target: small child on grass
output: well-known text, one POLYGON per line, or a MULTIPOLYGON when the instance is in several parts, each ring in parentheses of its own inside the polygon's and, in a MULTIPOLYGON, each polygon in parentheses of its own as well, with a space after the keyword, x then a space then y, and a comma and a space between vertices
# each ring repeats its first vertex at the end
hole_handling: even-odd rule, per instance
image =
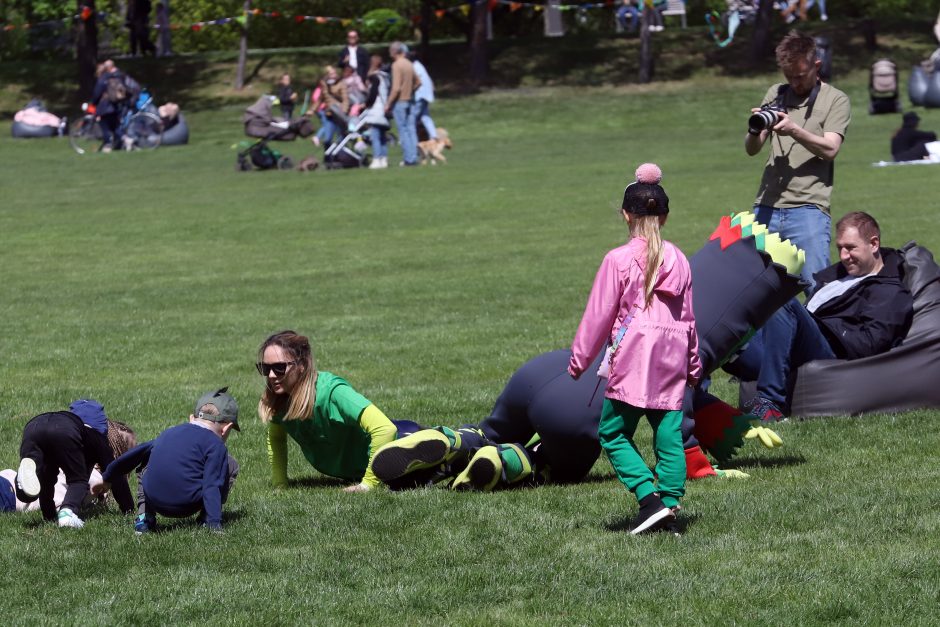
MULTIPOLYGON (((57 520, 59 527, 81 528, 85 523, 78 515, 82 503, 89 491, 89 478, 95 465, 103 468, 109 465, 113 459, 136 444, 136 438, 132 430, 124 424, 109 420, 102 405, 93 399, 81 399, 72 403, 67 411, 43 413, 30 420, 24 428, 20 451, 21 460, 14 481, 15 496, 18 501, 28 504, 38 500, 44 520, 57 520), (60 468, 65 476, 65 491, 59 507, 55 501, 55 487, 60 468)), ((125 474, 114 477, 113 494, 122 512, 131 511, 133 504, 125 474)), ((101 489, 95 494, 103 494, 113 487, 109 485, 106 489, 101 489)))
POLYGON ((105 491, 113 477, 124 475, 136 467, 140 469, 138 488, 138 513, 134 530, 139 534, 156 530, 156 514, 179 519, 199 513, 197 521, 216 531, 222 531, 222 508, 238 471, 238 463, 229 455, 225 442, 232 429, 238 430, 238 407, 235 399, 223 388, 213 392, 208 392, 199 398, 187 423, 174 426, 164 431, 155 439, 142 444, 124 454, 107 467, 103 474, 104 483, 97 489, 105 491))

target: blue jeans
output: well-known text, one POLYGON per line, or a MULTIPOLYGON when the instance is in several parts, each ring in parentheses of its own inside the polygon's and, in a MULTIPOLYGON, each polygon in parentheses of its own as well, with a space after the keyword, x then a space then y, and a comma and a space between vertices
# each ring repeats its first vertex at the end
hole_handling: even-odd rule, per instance
POLYGON ((399 141, 401 145, 403 153, 403 159, 406 164, 417 164, 417 136, 416 131, 417 115, 418 109, 413 101, 402 102, 398 101, 393 106, 392 113, 399 132, 399 141))
POLYGON ((429 114, 429 105, 428 100, 420 99, 416 101, 417 113, 417 118, 425 128, 430 139, 437 139, 437 133, 435 124, 429 114))
POLYGON ((339 128, 326 113, 324 110, 317 113, 317 114, 321 122, 321 126, 316 135, 320 140, 322 145, 326 147, 333 143, 334 136, 339 132, 339 128))
POLYGON ((764 205, 756 205, 754 209, 758 221, 767 226, 770 231, 778 232, 782 239, 787 239, 805 252, 805 262, 800 276, 811 285, 804 292, 808 297, 816 290, 813 275, 829 266, 829 250, 831 238, 831 217, 814 205, 807 205, 791 208, 777 208, 764 205))
POLYGON ((616 17, 622 28, 627 29, 631 32, 635 32, 637 30, 639 19, 639 10, 634 4, 620 6, 616 13, 616 17), (630 22, 628 26, 627 19, 628 14, 630 17, 630 22))
POLYGON ((388 129, 384 127, 374 125, 369 127, 369 132, 372 149, 373 158, 387 157, 388 151, 386 134, 388 129))
POLYGON ((786 408, 791 371, 808 362, 819 359, 832 359, 836 357, 828 342, 811 315, 796 299, 792 299, 775 313, 752 339, 743 353, 726 370, 744 379, 757 381, 757 395, 772 401, 780 408, 786 408))

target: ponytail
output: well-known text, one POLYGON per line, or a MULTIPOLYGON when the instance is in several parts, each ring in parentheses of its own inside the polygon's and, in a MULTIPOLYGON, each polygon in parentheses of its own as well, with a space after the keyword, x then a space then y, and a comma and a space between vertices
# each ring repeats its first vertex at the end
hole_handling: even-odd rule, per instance
POLYGON ((647 253, 644 284, 645 308, 649 307, 663 257, 663 247, 660 229, 660 216, 652 215, 642 215, 631 214, 630 219, 630 229, 631 237, 641 237, 647 241, 647 253))

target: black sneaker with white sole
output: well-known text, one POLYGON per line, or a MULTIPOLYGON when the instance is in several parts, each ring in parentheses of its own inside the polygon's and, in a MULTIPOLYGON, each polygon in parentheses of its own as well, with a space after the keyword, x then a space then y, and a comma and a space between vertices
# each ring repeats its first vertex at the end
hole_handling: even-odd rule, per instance
POLYGON ((675 515, 673 511, 664 505, 658 493, 652 493, 639 501, 640 509, 630 533, 636 535, 643 533, 657 531, 664 528, 669 521, 675 519, 675 515))

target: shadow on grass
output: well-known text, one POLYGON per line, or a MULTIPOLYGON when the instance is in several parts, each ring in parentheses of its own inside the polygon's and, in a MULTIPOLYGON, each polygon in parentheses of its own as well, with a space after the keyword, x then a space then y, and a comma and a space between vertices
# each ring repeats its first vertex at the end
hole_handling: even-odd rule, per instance
MULTIPOLYGON (((636 523, 635 517, 629 517, 620 519, 614 522, 603 525, 607 531, 616 532, 628 532, 636 523)), ((683 534, 698 521, 699 516, 694 514, 688 515, 681 513, 676 517, 676 522, 679 534, 683 534)))
POLYGON ((350 482, 331 477, 321 476, 311 476, 295 479, 290 479, 288 483, 288 489, 311 488, 324 488, 343 487, 351 484, 350 482))
POLYGON ((722 465, 723 468, 745 470, 753 468, 774 468, 796 466, 805 464, 807 460, 803 455, 797 454, 770 458, 761 458, 743 459, 727 463, 722 465))

